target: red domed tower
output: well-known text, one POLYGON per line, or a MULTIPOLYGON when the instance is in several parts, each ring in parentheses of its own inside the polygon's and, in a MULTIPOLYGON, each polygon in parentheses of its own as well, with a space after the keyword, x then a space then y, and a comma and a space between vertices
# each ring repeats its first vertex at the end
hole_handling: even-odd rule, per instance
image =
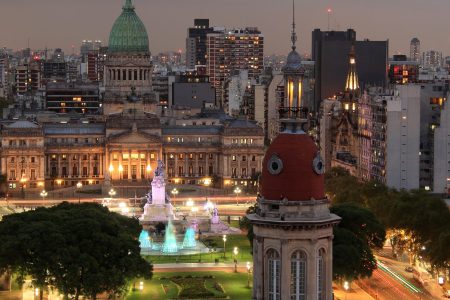
MULTIPOLYGON (((309 299, 332 300, 332 248, 333 226, 339 223, 340 218, 329 211, 329 201, 324 194, 324 164, 312 137, 305 133, 308 122, 306 114, 288 114, 285 119, 281 119, 282 131, 274 140, 268 149, 263 162, 260 192, 258 196, 256 213, 247 216, 253 226, 254 235, 253 246, 254 285, 253 290, 253 299, 279 300, 284 299, 309 299)), ((302 112, 301 106, 289 107, 289 111, 302 112)))

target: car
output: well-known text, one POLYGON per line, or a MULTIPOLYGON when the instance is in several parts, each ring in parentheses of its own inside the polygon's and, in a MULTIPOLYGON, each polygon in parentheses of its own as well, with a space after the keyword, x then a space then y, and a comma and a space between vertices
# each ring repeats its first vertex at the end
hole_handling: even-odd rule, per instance
POLYGON ((406 268, 405 266, 405 271, 409 272, 413 272, 414 271, 413 267, 409 266, 407 266, 406 268))

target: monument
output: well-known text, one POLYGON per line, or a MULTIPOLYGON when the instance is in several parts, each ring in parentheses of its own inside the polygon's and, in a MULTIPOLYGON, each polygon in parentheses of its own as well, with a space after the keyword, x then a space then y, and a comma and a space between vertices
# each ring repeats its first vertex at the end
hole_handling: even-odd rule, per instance
POLYGON ((170 220, 176 220, 175 216, 173 213, 173 207, 170 202, 170 198, 166 191, 166 185, 164 177, 164 166, 163 162, 159 159, 158 165, 155 171, 153 179, 151 183, 151 191, 147 195, 147 202, 144 207, 144 212, 140 219, 140 223, 167 222, 170 220))

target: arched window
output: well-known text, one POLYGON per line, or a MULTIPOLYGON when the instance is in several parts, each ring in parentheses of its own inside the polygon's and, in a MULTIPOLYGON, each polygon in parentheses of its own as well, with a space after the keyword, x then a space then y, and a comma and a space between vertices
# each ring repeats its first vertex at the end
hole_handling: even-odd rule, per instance
POLYGON ((307 276, 306 269, 306 254, 302 251, 295 251, 291 257, 291 300, 306 300, 306 280, 307 276))
POLYGON ((271 249, 267 251, 267 270, 268 278, 267 276, 268 284, 268 300, 279 300, 280 298, 280 257, 278 251, 271 249))
POLYGON ((318 252, 317 259, 317 290, 318 300, 321 300, 326 299, 325 278, 325 251, 322 247, 318 252))

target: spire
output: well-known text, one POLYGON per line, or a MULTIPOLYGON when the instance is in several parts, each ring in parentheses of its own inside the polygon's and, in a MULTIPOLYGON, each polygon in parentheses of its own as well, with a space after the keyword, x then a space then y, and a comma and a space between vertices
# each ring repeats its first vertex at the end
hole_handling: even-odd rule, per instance
POLYGON ((293 2, 292 10, 293 8, 292 15, 293 16, 292 25, 291 39, 292 45, 292 50, 294 50, 296 49, 296 45, 295 44, 297 40, 297 36, 295 30, 295 0, 293 0, 292 4, 293 2))
POLYGON ((123 10, 134 10, 134 7, 132 3, 132 0, 125 0, 125 3, 123 7, 123 10))
POLYGON ((359 90, 359 84, 358 77, 356 69, 355 48, 353 43, 352 43, 349 54, 349 58, 348 73, 346 82, 345 91, 355 91, 359 90))

